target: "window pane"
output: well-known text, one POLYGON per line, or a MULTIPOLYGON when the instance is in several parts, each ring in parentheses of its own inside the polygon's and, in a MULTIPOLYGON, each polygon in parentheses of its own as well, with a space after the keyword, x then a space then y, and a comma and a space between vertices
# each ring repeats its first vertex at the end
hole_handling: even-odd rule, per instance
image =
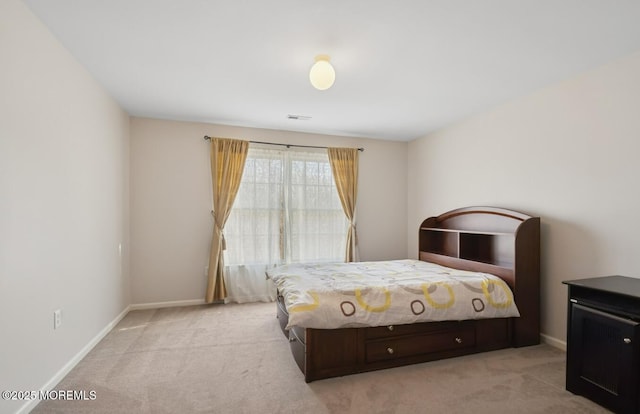
POLYGON ((292 160, 290 166, 291 164, 291 184, 305 184, 305 162, 297 160, 292 160))
POLYGON ((333 180, 332 171, 329 162, 321 164, 320 178, 320 182, 319 182, 321 185, 332 186, 333 188, 334 184, 333 180))
POLYGON ((268 159, 255 159, 255 182, 262 183, 269 182, 269 177, 270 167, 268 159))
POLYGON ((306 176, 306 183, 311 185, 316 184, 318 184, 319 171, 318 164, 314 162, 307 162, 306 164, 306 168, 305 172, 306 176))
POLYGON ((306 186, 305 189, 304 206, 308 208, 317 208, 318 200, 318 188, 314 186, 306 186))
POLYGON ((304 204, 304 185, 292 185, 290 191, 290 208, 294 209, 298 209, 303 208, 304 204))

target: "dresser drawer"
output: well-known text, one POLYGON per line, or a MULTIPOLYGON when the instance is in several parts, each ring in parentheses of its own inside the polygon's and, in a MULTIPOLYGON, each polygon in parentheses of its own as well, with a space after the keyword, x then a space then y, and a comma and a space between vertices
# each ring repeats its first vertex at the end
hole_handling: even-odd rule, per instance
POLYGON ((474 347, 476 343, 475 330, 471 325, 454 330, 408 335, 396 338, 380 339, 370 340, 366 342, 366 363, 414 356, 442 351, 447 351, 465 348, 474 347))

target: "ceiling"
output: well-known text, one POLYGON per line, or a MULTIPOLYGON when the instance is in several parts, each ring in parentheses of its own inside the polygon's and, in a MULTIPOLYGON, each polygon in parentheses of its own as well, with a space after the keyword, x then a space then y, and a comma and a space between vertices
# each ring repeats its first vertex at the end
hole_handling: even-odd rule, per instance
POLYGON ((297 0, 23 0, 64 45, 110 93, 129 114, 134 116, 406 141, 422 136, 456 121, 623 56, 640 50, 640 0, 327 0, 319 1, 297 0), (330 90, 316 91, 309 83, 308 72, 317 54, 329 54, 336 71, 336 82, 330 90), (308 120, 288 120, 288 114, 310 116, 308 120))

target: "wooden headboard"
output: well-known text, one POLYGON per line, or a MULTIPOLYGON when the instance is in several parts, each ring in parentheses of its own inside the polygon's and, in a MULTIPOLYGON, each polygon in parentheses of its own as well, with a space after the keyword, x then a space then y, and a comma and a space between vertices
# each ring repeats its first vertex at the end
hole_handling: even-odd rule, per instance
POLYGON ((506 281, 513 291, 515 302, 521 314, 520 318, 515 319, 513 337, 515 346, 525 346, 539 343, 540 293, 540 219, 515 211, 494 207, 466 207, 447 212, 436 217, 431 217, 423 221, 419 230, 419 259, 454 268, 494 274, 506 281))

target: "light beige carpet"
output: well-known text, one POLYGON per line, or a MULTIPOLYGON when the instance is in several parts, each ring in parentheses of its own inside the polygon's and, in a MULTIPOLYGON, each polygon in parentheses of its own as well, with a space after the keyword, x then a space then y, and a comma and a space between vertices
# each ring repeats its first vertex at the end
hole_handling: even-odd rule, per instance
POLYGON ((130 312, 55 389, 95 391, 96 399, 92 401, 42 401, 32 413, 378 413, 600 413, 608 411, 584 398, 573 395, 564 389, 565 353, 547 345, 499 351, 307 383, 292 358, 287 341, 279 329, 273 303, 184 307, 130 312))

